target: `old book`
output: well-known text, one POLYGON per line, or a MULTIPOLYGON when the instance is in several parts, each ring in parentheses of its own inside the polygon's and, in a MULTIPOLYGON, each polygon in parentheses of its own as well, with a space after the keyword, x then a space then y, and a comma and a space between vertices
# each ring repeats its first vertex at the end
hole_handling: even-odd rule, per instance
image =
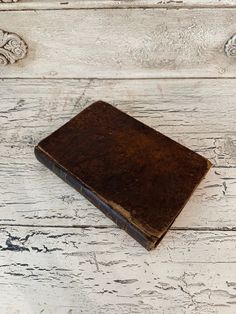
POLYGON ((159 242, 168 229, 212 164, 208 160, 164 135, 147 126, 105 102, 98 101, 84 110, 67 123, 39 143, 35 148, 36 158, 66 182, 76 189, 148 250, 153 249, 159 242))

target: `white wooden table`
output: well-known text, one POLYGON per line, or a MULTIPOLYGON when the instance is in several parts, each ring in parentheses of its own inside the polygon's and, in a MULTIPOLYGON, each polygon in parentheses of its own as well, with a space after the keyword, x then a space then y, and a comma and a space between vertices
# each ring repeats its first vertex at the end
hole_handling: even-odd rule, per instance
POLYGON ((28 57, 16 63, 0 68, 0 313, 76 313, 101 314, 105 313, 172 314, 236 314, 236 58, 227 57, 224 53, 224 42, 236 32, 236 0, 218 1, 214 0, 156 1, 151 0, 115 1, 55 1, 23 0, 16 3, 0 3, 0 29, 16 33, 26 40, 29 47, 28 57), (33 151, 35 144, 91 103, 100 99, 106 101, 178 141, 211 160, 214 165, 159 246, 154 251, 148 252, 75 191, 42 166, 35 158, 33 151))

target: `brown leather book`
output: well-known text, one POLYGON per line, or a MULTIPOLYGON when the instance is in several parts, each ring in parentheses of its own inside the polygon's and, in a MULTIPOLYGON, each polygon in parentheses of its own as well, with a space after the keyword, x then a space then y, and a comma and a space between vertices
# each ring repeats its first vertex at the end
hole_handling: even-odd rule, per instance
POLYGON ((66 182, 76 189, 148 250, 153 249, 159 242, 182 209, 197 186, 210 168, 211 163, 205 158, 140 122, 105 102, 98 101, 84 110, 67 123, 39 143, 35 148, 36 158, 66 182))

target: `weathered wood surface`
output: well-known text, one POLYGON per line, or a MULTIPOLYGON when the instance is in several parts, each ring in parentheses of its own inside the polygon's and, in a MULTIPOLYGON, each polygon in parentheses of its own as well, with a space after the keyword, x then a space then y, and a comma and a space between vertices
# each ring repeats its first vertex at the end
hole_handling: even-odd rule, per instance
POLYGON ((92 102, 99 99, 111 102, 119 108, 210 159, 214 166, 197 190, 173 226, 173 228, 228 229, 236 229, 236 133, 235 80, 226 79, 218 80, 208 80, 195 79, 191 80, 37 80, 3 80, 0 85, 0 121, 1 125, 0 142, 0 161, 1 169, 0 184, 1 188, 0 203, 0 224, 10 224, 54 226, 82 226, 86 225, 99 226, 114 226, 113 223, 75 191, 38 163, 34 156, 33 149, 36 143, 67 121, 92 102))
POLYGON ((124 10, 120 9, 82 10, 61 10, 0 12, 0 18, 1 28, 9 32, 15 30, 28 43, 29 49, 28 57, 16 65, 0 68, 0 78, 23 78, 136 78, 191 77, 236 77, 236 65, 235 58, 227 57, 224 51, 224 45, 236 31, 236 9, 193 9, 189 10, 183 9, 174 10, 158 9, 146 9, 124 10))
POLYGON ((149 253, 121 230, 117 228, 54 228, 0 227, 0 278, 1 296, 0 309, 1 313, 99 313, 144 313, 153 314, 160 313, 177 314, 188 313, 218 314, 236 313, 236 252, 235 248, 236 232, 198 231, 170 231, 156 250, 149 253))
POLYGON ((6 314, 58 313, 175 314, 236 314, 236 154, 236 59, 227 57, 224 52, 224 45, 236 31, 236 0, 198 0, 168 1, 142 0, 124 1, 100 0, 40 1, 22 0, 17 3, 0 3, 0 28, 10 32, 17 32, 29 45, 29 56, 16 64, 0 69, 0 313, 6 314), (128 113, 210 159, 214 165, 157 249, 149 253, 81 196, 37 162, 33 153, 34 144, 60 126, 92 102, 99 99, 110 102, 128 113), (132 7, 137 9, 119 10, 132 7), (145 78, 137 80, 127 78, 145 78))
MULTIPOLYGON (((236 7, 236 0, 171 0, 173 1, 165 0, 103 0, 72 0, 63 2, 59 0, 21 0, 17 3, 5 3, 0 5, 0 10, 37 10, 60 9, 67 9, 100 8, 166 8, 170 9, 175 8, 203 8, 214 7, 221 8, 228 7, 226 8, 236 7)), ((12 0, 4 0, 7 2, 12 2, 12 0)))
POLYGON ((60 126, 92 102, 100 99, 110 102, 129 114, 168 135, 203 133, 207 134, 216 133, 234 134, 236 130, 235 126, 236 108, 235 104, 236 90, 236 79, 163 79, 157 80, 153 79, 143 80, 98 80, 94 79, 88 80, 84 79, 58 80, 8 79, 0 81, 0 91, 1 135, 4 129, 8 136, 13 136, 15 131, 17 141, 17 134, 19 130, 24 136, 36 133, 39 139, 60 126), (29 134, 28 128, 33 132, 29 134))
MULTIPOLYGON (((115 225, 97 209, 87 201, 78 193, 47 171, 35 161, 35 171, 27 167, 27 162, 22 158, 6 169, 0 179, 1 189, 0 222, 2 225, 7 224, 20 225, 65 226, 79 226, 83 225, 102 226, 111 226, 115 225)), ((212 170, 204 181, 199 187, 174 224, 172 228, 218 229, 236 229, 236 205, 235 201, 236 191, 236 168, 212 170)))

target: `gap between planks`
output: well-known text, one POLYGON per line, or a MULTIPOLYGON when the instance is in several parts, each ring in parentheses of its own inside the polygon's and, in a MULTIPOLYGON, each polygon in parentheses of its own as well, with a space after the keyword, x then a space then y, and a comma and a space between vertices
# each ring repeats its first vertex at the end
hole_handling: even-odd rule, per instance
POLYGON ((196 77, 169 77, 171 76, 165 77, 113 77, 48 77, 44 76, 46 77, 0 77, 0 81, 15 80, 43 80, 41 81, 47 80, 54 81, 67 80, 72 80, 77 81, 81 80, 102 81, 130 81, 138 80, 136 81, 143 80, 147 81, 162 80, 180 80, 178 81, 185 80, 236 80, 236 77, 196 77))
POLYGON ((65 4, 60 7, 56 4, 56 5, 43 6, 43 4, 39 3, 18 3, 12 4, 2 3, 0 8, 0 12, 12 12, 25 11, 23 12, 32 11, 65 11, 98 10, 139 10, 141 9, 146 10, 150 9, 163 10, 189 10, 198 9, 203 10, 214 9, 236 9, 236 4, 227 4, 215 3, 214 5, 208 4, 201 4, 203 5, 198 4, 188 5, 190 4, 179 3, 178 5, 174 5, 170 3, 162 4, 148 4, 147 2, 142 4, 128 3, 121 3, 117 4, 114 0, 114 4, 106 3, 101 4, 97 1, 93 1, 93 3, 86 4, 86 0, 80 4, 69 7, 66 7, 65 4))
MULTIPOLYGON (((97 229, 117 229, 124 230, 122 229, 116 225, 113 226, 109 225, 102 225, 98 226, 94 225, 44 225, 36 224, 38 225, 28 224, 12 224, 6 223, 8 224, 0 223, 0 228, 9 227, 13 227, 34 228, 50 228, 71 229, 86 229, 90 228, 97 229)), ((225 227, 219 228, 209 227, 198 227, 194 228, 194 227, 189 228, 185 227, 170 227, 167 232, 172 231, 184 231, 207 232, 205 231, 214 232, 226 232, 224 231, 230 232, 234 232, 236 231, 236 227, 225 227)))
POLYGON ((108 7, 105 6, 103 7, 73 8, 34 8, 10 9, 6 9, 2 8, 1 7, 0 12, 16 12, 21 11, 28 12, 35 11, 33 12, 40 11, 66 11, 93 10, 137 10, 144 9, 142 10, 154 9, 159 10, 157 9, 166 10, 194 10, 192 9, 208 10, 213 8, 214 10, 217 9, 228 9, 228 10, 236 8, 236 5, 233 5, 229 6, 213 6, 215 7, 209 6, 202 6, 182 7, 177 7, 179 6, 171 7, 161 6, 157 7, 153 6, 147 6, 149 7, 142 6, 136 7, 128 6, 118 7, 120 6, 108 7))

